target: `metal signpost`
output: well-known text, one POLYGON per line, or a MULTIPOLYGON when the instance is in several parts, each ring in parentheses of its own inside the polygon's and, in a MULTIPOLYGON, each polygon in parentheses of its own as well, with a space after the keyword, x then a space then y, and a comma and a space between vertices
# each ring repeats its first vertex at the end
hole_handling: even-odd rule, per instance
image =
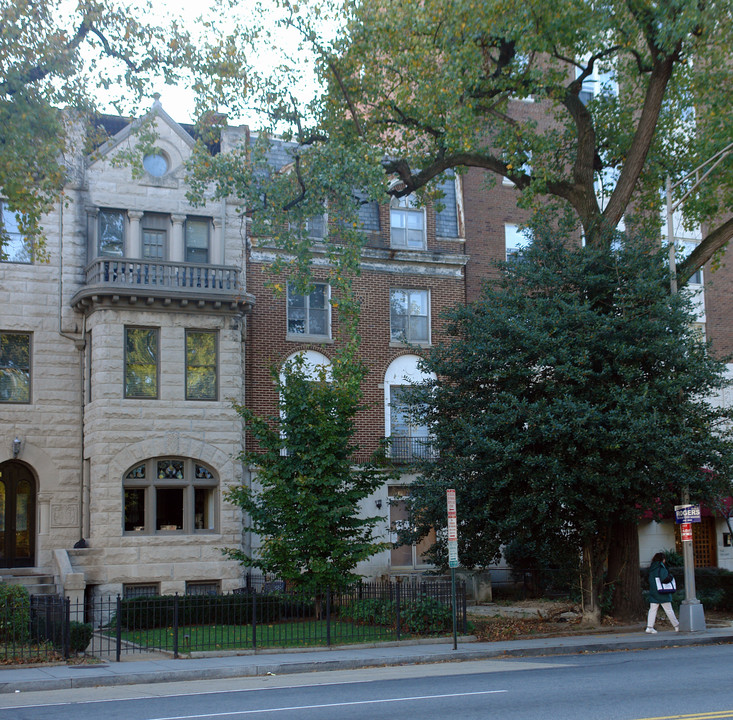
POLYGON ((447 489, 448 544, 449 566, 451 570, 452 615, 453 635, 453 649, 457 650, 457 618, 456 595, 456 587, 455 568, 459 566, 458 557, 457 530, 456 495, 454 489, 447 489))
POLYGON ((683 547, 684 567, 685 600, 680 605, 680 630, 687 632, 700 632, 706 629, 703 606, 697 598, 696 593, 694 569, 694 560, 692 538, 692 523, 701 522, 700 506, 691 504, 675 505, 675 515, 676 523, 680 525, 681 538, 683 547))

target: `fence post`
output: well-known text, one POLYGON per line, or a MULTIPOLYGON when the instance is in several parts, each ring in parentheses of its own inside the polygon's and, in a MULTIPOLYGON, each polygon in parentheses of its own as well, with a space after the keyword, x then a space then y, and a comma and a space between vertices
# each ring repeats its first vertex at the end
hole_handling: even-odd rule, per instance
POLYGON ((397 577, 395 591, 396 589, 396 627, 397 641, 401 640, 401 601, 400 603, 401 595, 401 587, 402 579, 399 577, 397 577))
POLYGON ((70 658, 70 598, 62 598, 61 603, 62 626, 63 640, 63 654, 65 659, 70 658))
POLYGON ((174 597, 173 630, 173 653, 176 660, 179 656, 179 647, 178 643, 179 627, 179 596, 177 592, 174 597))
POLYGON ((462 584, 462 609, 463 631, 463 635, 467 634, 468 630, 467 619, 467 598, 466 581, 464 580, 462 584))
POLYGON ((119 662, 121 661, 121 598, 118 593, 116 600, 116 661, 119 662))
POLYGON ((257 594, 256 590, 251 594, 252 602, 252 646, 255 650, 257 646, 256 639, 256 628, 257 624, 256 620, 257 610, 257 594))
POLYGON ((326 619, 327 641, 327 646, 331 646, 331 591, 329 587, 326 592, 326 619))

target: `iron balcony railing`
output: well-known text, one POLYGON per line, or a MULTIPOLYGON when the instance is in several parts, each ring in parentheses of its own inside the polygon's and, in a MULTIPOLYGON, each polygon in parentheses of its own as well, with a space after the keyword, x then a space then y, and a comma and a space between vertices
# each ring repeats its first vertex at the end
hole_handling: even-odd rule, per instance
POLYGON ((385 439, 387 458, 394 463, 401 464, 407 464, 420 461, 431 461, 437 459, 438 453, 435 444, 434 439, 430 437, 406 437, 393 435, 385 439))
POLYGON ((240 292, 239 278, 240 272, 238 267, 125 258, 115 259, 104 257, 96 259, 86 267, 86 282, 88 286, 96 286, 135 289, 133 288, 156 289, 190 294, 192 292, 231 294, 240 292))

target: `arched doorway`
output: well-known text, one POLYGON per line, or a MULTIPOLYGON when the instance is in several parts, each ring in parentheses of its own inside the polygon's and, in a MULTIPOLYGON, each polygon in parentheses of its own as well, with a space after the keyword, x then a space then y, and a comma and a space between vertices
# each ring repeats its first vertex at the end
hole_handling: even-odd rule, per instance
POLYGON ((28 467, 16 460, 0 464, 0 567, 10 568, 15 567, 33 567, 35 559, 35 517, 36 495, 35 480, 28 467))

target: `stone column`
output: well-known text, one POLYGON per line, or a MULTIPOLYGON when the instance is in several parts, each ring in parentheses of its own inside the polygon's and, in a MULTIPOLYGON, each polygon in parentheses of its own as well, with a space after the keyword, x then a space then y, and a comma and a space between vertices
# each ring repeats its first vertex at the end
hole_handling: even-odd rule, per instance
POLYGON ((129 258, 138 259, 142 258, 142 239, 140 226, 140 222, 144 213, 140 211, 128 211, 129 225, 129 232, 127 238, 125 250, 125 256, 129 258))
POLYGON ((170 248, 169 260, 176 262, 185 262, 184 224, 186 219, 186 215, 171 215, 172 225, 172 234, 170 248))
POLYGON ((99 224, 98 220, 99 212, 99 208, 95 207, 86 207, 87 219, 87 264, 98 256, 98 240, 99 224))

